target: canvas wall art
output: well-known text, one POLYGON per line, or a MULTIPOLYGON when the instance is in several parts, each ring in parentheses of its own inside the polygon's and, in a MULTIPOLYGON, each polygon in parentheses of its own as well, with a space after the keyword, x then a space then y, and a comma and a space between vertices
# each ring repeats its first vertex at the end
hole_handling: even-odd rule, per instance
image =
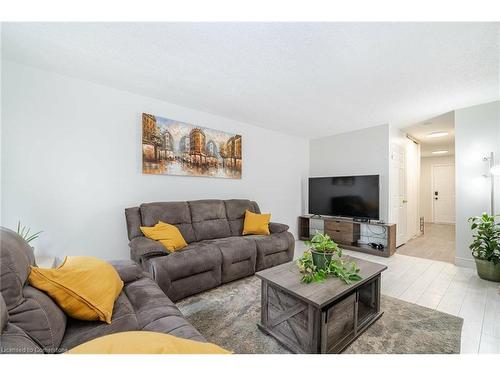
POLYGON ((142 137, 143 173, 154 174, 215 177, 240 179, 242 171, 242 137, 238 135, 185 123, 144 113, 142 113, 142 137))

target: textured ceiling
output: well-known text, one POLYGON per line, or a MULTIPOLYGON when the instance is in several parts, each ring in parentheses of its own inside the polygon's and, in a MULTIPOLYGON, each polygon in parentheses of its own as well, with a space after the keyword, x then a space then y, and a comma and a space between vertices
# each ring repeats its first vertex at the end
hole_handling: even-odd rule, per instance
POLYGON ((398 126, 406 126, 454 109, 499 99, 499 23, 99 23, 3 23, 2 28, 2 46, 3 58, 171 102, 177 104, 294 135, 313 138, 388 123, 398 126))
POLYGON ((444 114, 421 122, 405 129, 404 129, 407 133, 420 142, 421 146, 421 153, 422 157, 433 157, 454 155, 455 143, 454 118, 454 112, 449 112, 444 114), (427 136, 430 134, 435 132, 448 132, 447 136, 433 138, 427 136), (445 154, 433 154, 432 151, 444 150, 449 151, 445 154))

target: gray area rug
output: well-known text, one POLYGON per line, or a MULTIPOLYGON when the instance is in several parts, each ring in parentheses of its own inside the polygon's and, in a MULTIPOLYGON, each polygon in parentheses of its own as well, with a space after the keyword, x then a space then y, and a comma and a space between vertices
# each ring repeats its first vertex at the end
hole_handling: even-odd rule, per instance
MULTIPOLYGON (((285 354, 290 352, 273 338, 263 333, 256 327, 260 319, 260 281, 255 275, 185 299, 179 302, 178 306, 185 316, 208 340, 236 353, 265 354, 285 354)), ((429 354, 460 353, 462 318, 457 317, 386 296, 382 296, 381 305, 384 315, 347 348, 343 353, 362 354, 429 354)))

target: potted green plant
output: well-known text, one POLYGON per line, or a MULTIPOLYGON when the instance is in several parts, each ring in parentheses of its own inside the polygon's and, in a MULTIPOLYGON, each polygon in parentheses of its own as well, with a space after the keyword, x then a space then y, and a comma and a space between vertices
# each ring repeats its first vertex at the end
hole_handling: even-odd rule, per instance
POLYGON ((44 231, 40 231, 35 233, 30 233, 31 229, 28 227, 24 225, 21 228, 21 224, 19 220, 18 223, 17 228, 17 232, 28 244, 32 241, 39 237, 39 235, 44 231))
POLYGON ((305 242, 307 246, 309 246, 312 256, 312 261, 315 267, 319 270, 326 270, 330 264, 333 256, 335 254, 340 258, 342 255, 342 251, 334 241, 326 234, 317 232, 310 241, 305 242))
POLYGON ((355 262, 349 258, 343 259, 342 249, 327 235, 317 232, 310 241, 305 241, 309 248, 297 261, 298 267, 301 274, 301 281, 305 283, 320 282, 330 277, 334 277, 343 280, 347 285, 362 279, 359 274, 360 270, 355 262))
POLYGON ((472 217, 468 218, 473 234, 473 241, 469 247, 475 260, 478 276, 483 279, 498 282, 500 282, 500 223, 495 222, 498 215, 492 216, 484 213, 480 216, 472 217))

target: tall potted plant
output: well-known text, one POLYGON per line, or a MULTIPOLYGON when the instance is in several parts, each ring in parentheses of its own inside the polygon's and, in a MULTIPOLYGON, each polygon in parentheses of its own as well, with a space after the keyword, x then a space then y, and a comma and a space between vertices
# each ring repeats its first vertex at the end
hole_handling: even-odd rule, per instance
POLYGON ((333 256, 335 253, 338 257, 342 257, 342 251, 334 241, 326 234, 321 233, 317 232, 310 241, 306 241, 306 245, 310 246, 310 250, 312 255, 312 260, 315 267, 319 270, 326 270, 330 264, 333 256))
POLYGON ((500 282, 500 223, 495 222, 498 215, 493 216, 484 213, 480 216, 472 217, 468 218, 473 234, 473 241, 469 247, 475 260, 478 276, 483 279, 493 281, 500 282))

